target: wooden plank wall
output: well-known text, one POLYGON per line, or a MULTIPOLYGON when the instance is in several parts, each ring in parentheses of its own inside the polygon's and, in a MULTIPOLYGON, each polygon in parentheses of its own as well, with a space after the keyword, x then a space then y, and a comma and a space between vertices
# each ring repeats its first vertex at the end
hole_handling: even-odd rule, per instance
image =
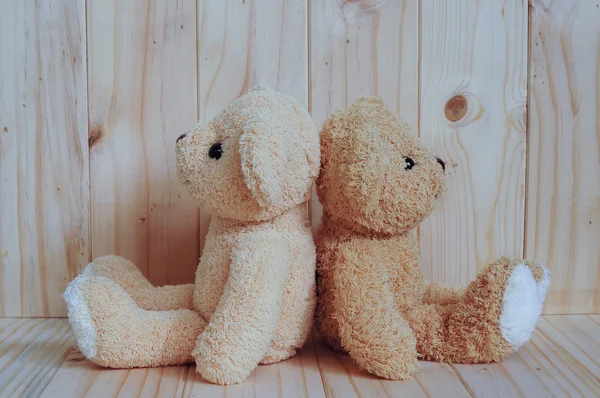
MULTIPOLYGON (((310 110, 318 126, 334 111, 362 95, 379 95, 406 118, 416 133, 446 161, 448 189, 441 205, 419 229, 423 268, 429 279, 454 284, 469 282, 482 267, 500 254, 521 255, 546 263, 555 275, 545 313, 600 313, 600 6, 594 1, 507 0, 503 2, 390 0, 265 0, 133 0, 128 2, 76 0, 51 2, 6 0, 0 15, 0 316, 65 316, 61 295, 66 285, 93 257, 114 252, 132 259, 155 284, 174 284, 192 280, 210 217, 194 207, 175 177, 174 139, 198 120, 207 120, 259 80, 295 97, 310 110)), ((312 225, 317 226, 321 208, 315 196, 309 206, 312 225)))
POLYGON ((530 109, 526 234, 526 256, 549 264, 553 273, 553 284, 545 310, 554 313, 600 313, 600 1, 544 1, 535 1, 531 11, 532 18, 530 44, 531 56, 529 105, 530 109))
POLYGON ((2 1, 0 8, 0 316, 52 316, 63 315, 67 312, 60 296, 66 285, 85 265, 90 255, 89 216, 90 204, 87 101, 86 78, 86 25, 84 0, 47 2, 19 1, 2 1))
POLYGON ((187 282, 191 277, 198 257, 197 240, 197 210, 176 178, 174 144, 178 133, 194 124, 197 116, 196 95, 196 4, 194 0, 167 1, 112 1, 89 1, 87 9, 88 73, 90 140, 91 235, 92 257, 114 253, 120 254, 134 262, 156 284, 171 284, 187 282))
POLYGON ((454 1, 442 2, 424 1, 421 6, 420 137, 448 163, 447 174, 448 188, 444 199, 433 215, 424 222, 421 232, 422 263, 428 277, 454 284, 467 284, 480 269, 503 254, 521 256, 523 248, 527 81, 527 6, 520 0, 508 0, 501 2, 454 1))

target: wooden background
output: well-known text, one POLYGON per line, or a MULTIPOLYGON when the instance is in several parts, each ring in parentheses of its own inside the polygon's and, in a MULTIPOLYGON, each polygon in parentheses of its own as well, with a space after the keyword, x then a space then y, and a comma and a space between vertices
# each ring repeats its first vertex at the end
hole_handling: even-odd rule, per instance
MULTIPOLYGON (((550 266, 554 279, 545 308, 546 313, 600 313, 600 1, 498 0, 129 0, 0 0, 0 316, 64 316, 67 312, 60 296, 66 285, 93 257, 114 252, 130 258, 158 285, 192 281, 210 218, 194 207, 175 177, 174 139, 199 119, 207 120, 259 80, 295 97, 309 109, 319 127, 329 113, 363 95, 379 95, 406 118, 420 137, 447 162, 448 191, 442 204, 420 228, 423 270, 430 279, 453 284, 466 284, 484 265, 503 253, 534 259, 550 266)), ((309 208, 313 224, 317 225, 321 207, 314 199, 309 208)))

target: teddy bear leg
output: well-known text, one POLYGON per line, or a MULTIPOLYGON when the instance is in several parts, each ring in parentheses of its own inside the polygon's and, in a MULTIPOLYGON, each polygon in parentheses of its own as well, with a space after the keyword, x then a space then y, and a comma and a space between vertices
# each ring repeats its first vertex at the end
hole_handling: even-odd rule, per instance
POLYGON ((451 287, 436 283, 428 283, 425 288, 425 292, 422 299, 423 304, 440 304, 442 305, 453 304, 461 300, 463 296, 465 291, 465 287, 451 287))
POLYGON ((149 311, 140 309, 123 288, 107 278, 81 275, 69 284, 63 297, 67 303, 69 320, 76 336, 78 346, 84 355, 91 361, 105 367, 116 368, 149 367, 177 365, 193 362, 192 351, 197 338, 205 328, 206 322, 196 312, 188 310, 160 311, 149 311))
POLYGON ((123 288, 141 309, 159 311, 181 309, 193 309, 193 302, 194 284, 176 285, 170 285, 158 287, 153 286, 144 276, 138 268, 130 261, 122 257, 114 255, 109 255, 96 258, 93 262, 88 265, 82 274, 87 277, 96 276, 108 278, 123 288))
POLYGON ((486 267, 468 287, 462 299, 457 303, 448 305, 432 304, 420 306, 407 311, 405 315, 417 338, 417 350, 425 359, 443 362, 464 363, 484 363, 501 361, 529 340, 540 315, 549 284, 549 271, 542 266, 531 262, 503 257, 486 267))

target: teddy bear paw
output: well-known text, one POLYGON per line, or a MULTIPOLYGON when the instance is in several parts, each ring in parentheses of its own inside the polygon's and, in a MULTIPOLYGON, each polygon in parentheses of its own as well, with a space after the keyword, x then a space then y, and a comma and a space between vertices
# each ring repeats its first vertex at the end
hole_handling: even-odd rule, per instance
POLYGON ((69 321, 76 337, 77 344, 80 350, 85 357, 92 360, 96 357, 96 332, 92 318, 82 290, 82 286, 89 281, 87 275, 80 275, 69 283, 63 296, 67 305, 69 321))
POLYGON ((515 351, 530 339, 542 310, 550 282, 550 273, 547 268, 537 264, 531 264, 521 263, 516 266, 509 277, 503 299, 503 305, 500 320, 500 328, 502 335, 515 351))
POLYGON ((192 353, 196 363, 196 371, 201 375, 203 379, 214 384, 225 385, 239 384, 246 380, 253 369, 247 370, 236 361, 240 359, 241 355, 235 355, 227 354, 223 348, 223 345, 218 345, 222 350, 215 351, 213 344, 209 343, 205 335, 201 335, 196 343, 196 347, 192 353))
POLYGON ((196 355, 196 371, 201 375, 203 379, 214 384, 225 385, 239 384, 245 381, 249 375, 248 373, 232 367, 225 366, 221 363, 211 363, 200 356, 196 355))

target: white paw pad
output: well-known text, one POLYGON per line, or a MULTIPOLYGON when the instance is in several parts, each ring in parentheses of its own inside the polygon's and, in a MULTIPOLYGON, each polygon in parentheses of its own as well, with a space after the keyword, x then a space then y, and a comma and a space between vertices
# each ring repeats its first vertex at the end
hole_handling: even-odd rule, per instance
POLYGON ((550 275, 548 270, 544 268, 544 279, 538 283, 535 280, 529 267, 524 264, 519 264, 513 271, 508 280, 507 286, 503 298, 503 309, 500 318, 500 327, 502 335, 507 342, 512 345, 515 351, 526 342, 530 340, 532 333, 536 326, 537 321, 542 311, 543 305, 550 282, 550 275))
POLYGON ((85 301, 81 287, 83 283, 87 280, 87 276, 82 274, 69 283, 63 295, 64 300, 66 301, 68 312, 68 318, 76 338, 78 346, 84 356, 89 359, 94 358, 96 354, 95 341, 95 330, 88 307, 85 301))

